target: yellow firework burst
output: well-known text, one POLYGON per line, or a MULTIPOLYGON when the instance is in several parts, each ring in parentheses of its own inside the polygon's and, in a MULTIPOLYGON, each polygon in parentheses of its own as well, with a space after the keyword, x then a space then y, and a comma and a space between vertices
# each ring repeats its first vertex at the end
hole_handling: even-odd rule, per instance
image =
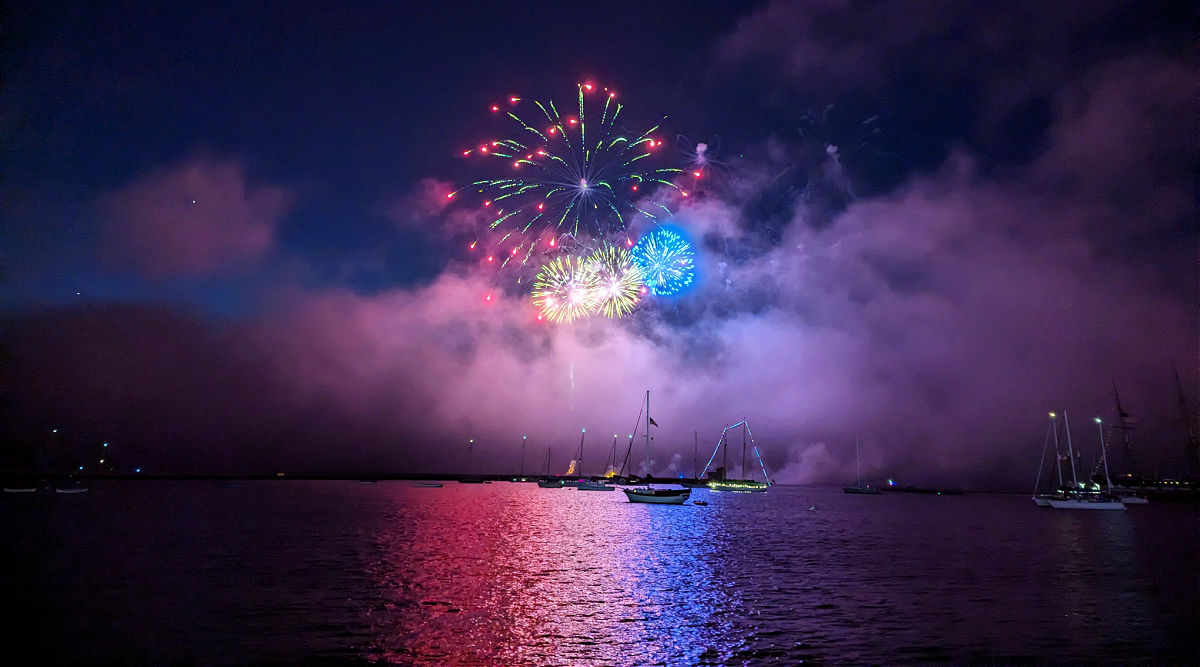
POLYGON ((640 301, 643 291, 643 280, 641 271, 634 263, 631 252, 625 247, 606 244, 588 257, 587 261, 596 275, 597 309, 609 318, 618 318, 630 313, 640 301))
POLYGON ((535 280, 532 296, 542 315, 554 322, 567 323, 594 312, 599 304, 598 277, 590 262, 582 258, 570 256, 561 256, 542 266, 535 280))

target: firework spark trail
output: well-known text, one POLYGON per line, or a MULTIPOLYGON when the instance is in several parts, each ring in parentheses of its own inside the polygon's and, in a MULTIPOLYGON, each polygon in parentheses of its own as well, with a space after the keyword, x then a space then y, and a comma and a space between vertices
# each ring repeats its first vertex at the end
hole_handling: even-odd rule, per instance
MULTIPOLYGON (((670 212, 664 204, 649 199, 658 185, 672 188, 687 196, 670 178, 683 171, 676 168, 654 168, 647 160, 663 142, 655 136, 657 125, 639 134, 626 134, 615 125, 624 106, 615 101, 616 93, 589 83, 578 84, 577 115, 562 115, 553 101, 531 101, 548 125, 539 130, 540 122, 527 120, 515 111, 492 105, 493 113, 503 113, 519 127, 518 136, 490 141, 463 152, 464 156, 478 155, 499 159, 509 166, 512 175, 475 181, 469 186, 483 196, 483 206, 495 212, 488 226, 500 236, 490 256, 500 258, 500 269, 516 258, 522 266, 529 261, 539 243, 551 247, 559 236, 569 235, 591 247, 626 227, 629 214, 641 214, 652 220, 670 212), (600 106, 597 96, 604 100, 599 112, 599 127, 587 129, 590 105, 600 106)), ((515 107, 521 103, 521 98, 513 95, 508 102, 515 107)))

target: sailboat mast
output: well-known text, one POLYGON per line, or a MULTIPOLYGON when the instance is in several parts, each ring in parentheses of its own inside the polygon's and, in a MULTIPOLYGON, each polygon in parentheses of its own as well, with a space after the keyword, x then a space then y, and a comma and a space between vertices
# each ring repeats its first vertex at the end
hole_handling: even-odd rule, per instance
POLYGON ((646 390, 646 422, 645 427, 646 431, 645 435, 646 453, 646 478, 650 477, 650 401, 650 391, 646 390))
POLYGON ((524 474, 525 458, 526 448, 527 436, 523 435, 522 440, 521 459, 520 474, 523 478, 524 474))
POLYGON ((1106 446, 1101 418, 1097 416, 1094 420, 1097 425, 1100 435, 1102 459, 1104 467, 1107 488, 1110 493, 1112 492, 1112 487, 1107 460, 1106 451, 1106 446))
POLYGON ((615 475, 616 467, 615 463, 616 457, 616 446, 618 435, 614 434, 613 438, 613 442, 611 456, 611 467, 604 472, 607 474, 608 470, 612 470, 615 475))
POLYGON ((860 445, 859 439, 856 435, 856 467, 857 485, 860 489, 862 487, 861 472, 861 468, 860 445))
POLYGON ((721 436, 722 454, 722 480, 728 479, 727 454, 727 450, 728 446, 727 441, 727 431, 729 427, 727 424, 721 436))
POLYGON ((581 439, 579 448, 577 470, 578 475, 582 477, 583 473, 582 469, 583 465, 584 440, 586 433, 586 428, 581 428, 581 439))
POLYGON ((1057 415, 1053 412, 1049 413, 1053 431, 1055 450, 1055 458, 1058 480, 1058 488, 1062 490, 1063 484, 1062 469, 1060 455, 1060 449, 1056 419, 1057 415))
MULTIPOLYGON (((626 468, 630 462, 632 450, 632 445, 634 441, 634 435, 629 433, 629 441, 628 441, 626 454, 623 460, 622 466, 619 475, 624 477, 626 468)), ((614 466, 615 468, 615 461, 614 466)))
MULTIPOLYGON (((1131 430, 1126 420, 1126 415, 1120 402, 1119 394, 1114 378, 1113 382, 1114 396, 1114 400, 1116 412, 1116 428, 1122 431, 1123 441, 1123 450, 1127 467, 1132 460, 1131 451, 1131 439, 1128 431, 1131 430)), ((1110 425, 1110 434, 1109 439, 1111 442, 1112 438, 1111 432, 1112 428, 1110 425)))
POLYGON ((1068 446, 1068 455, 1071 461, 1071 467, 1073 484, 1073 488, 1078 489, 1079 485, 1078 480, 1072 443, 1069 425, 1069 417, 1066 411, 1064 409, 1064 420, 1068 446))
POLYGON ((749 479, 745 473, 746 442, 746 432, 747 424, 744 418, 742 423, 743 427, 743 442, 741 464, 740 469, 741 479, 749 479))
POLYGON ((694 431, 694 479, 699 479, 698 462, 698 431, 694 431))

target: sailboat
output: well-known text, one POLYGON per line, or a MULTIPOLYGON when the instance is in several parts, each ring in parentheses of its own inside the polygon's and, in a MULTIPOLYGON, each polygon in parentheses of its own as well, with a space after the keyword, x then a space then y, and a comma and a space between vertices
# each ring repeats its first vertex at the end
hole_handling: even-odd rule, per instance
POLYGON ((55 493, 66 494, 87 493, 90 488, 72 476, 71 478, 66 481, 58 483, 55 488, 55 493))
MULTIPOLYGON (((1122 406, 1115 380, 1113 380, 1113 388, 1115 419, 1109 423, 1108 437, 1109 443, 1113 442, 1114 430, 1120 430, 1123 442, 1123 454, 1127 467, 1133 461, 1130 431, 1137 430, 1136 423, 1122 406)), ((1125 505, 1136 504, 1148 504, 1148 499, 1144 496, 1135 491, 1118 486, 1112 491, 1125 505)), ((1133 475, 1126 473, 1125 478, 1129 479, 1133 475)), ((1175 375, 1177 385, 1179 381, 1177 371, 1175 375)))
POLYGON ((1060 453, 1057 424, 1055 412, 1049 412, 1050 422, 1044 442, 1042 458, 1035 481, 1033 500, 1038 507, 1050 508, 1050 498, 1065 497, 1063 483, 1061 462, 1064 458, 1060 453), (1046 452, 1050 442, 1051 434, 1053 434, 1055 467, 1057 472, 1058 486, 1058 491, 1053 493, 1039 494, 1040 479, 1044 466, 1046 452))
POLYGON ((547 447, 546 472, 546 477, 543 479, 538 481, 537 483, 540 488, 561 488, 565 485, 562 480, 557 478, 553 479, 550 479, 550 470, 551 448, 547 447))
POLYGON ((843 487, 843 492, 847 494, 852 494, 875 495, 881 494, 881 490, 868 484, 864 485, 861 476, 861 460, 859 439, 856 437, 855 443, 856 447, 856 462, 857 482, 856 486, 852 486, 843 487))
MULTIPOLYGON (((577 460, 573 460, 567 474, 568 477, 574 476, 577 478, 563 482, 563 485, 567 487, 573 487, 581 491, 614 491, 615 487, 602 481, 595 481, 590 479, 583 475, 583 453, 584 437, 586 433, 586 428, 581 428, 581 438, 577 460)), ((615 435, 614 437, 614 456, 615 454, 615 435)))
POLYGON ((1125 504, 1112 495, 1112 486, 1109 478, 1102 424, 1102 420, 1098 417, 1094 420, 1100 429, 1101 447, 1101 456, 1104 466, 1109 493, 1101 493, 1099 485, 1095 483, 1088 485, 1078 481, 1068 417, 1064 410, 1064 422, 1072 471, 1072 485, 1069 489, 1045 498, 1050 507, 1056 509, 1121 510, 1125 510, 1125 504))
POLYGON ((690 496, 691 490, 686 488, 674 489, 652 488, 649 483, 650 475, 650 443, 649 426, 653 423, 650 417, 649 402, 650 393, 647 389, 645 398, 646 418, 646 431, 645 435, 646 449, 646 486, 642 488, 634 487, 622 489, 626 495, 629 502, 656 504, 673 504, 680 505, 685 503, 690 496))
POLYGON ((520 468, 519 475, 510 479, 511 482, 519 482, 523 483, 528 482, 533 482, 538 481, 533 477, 525 475, 525 458, 527 441, 528 435, 522 435, 521 447, 520 468))
POLYGON ((584 440, 586 435, 586 428, 581 428, 581 438, 576 458, 571 460, 567 470, 563 475, 564 479, 563 484, 566 487, 576 488, 587 481, 582 473, 584 440))
POLYGON ((710 467, 715 459, 718 450, 724 446, 722 466, 719 470, 721 474, 714 477, 710 476, 707 486, 714 491, 728 491, 744 493, 765 492, 771 484, 756 443, 752 448, 763 474, 763 481, 760 482, 749 478, 745 473, 746 469, 747 439, 748 435, 753 445, 753 434, 750 431, 747 418, 739 422, 725 427, 715 449, 701 476, 708 475, 710 467), (725 474, 728 469, 726 462, 728 451, 727 432, 739 426, 742 427, 743 436, 741 464, 741 474, 744 479, 728 479, 725 474))
POLYGON ((468 443, 467 454, 467 470, 468 474, 462 476, 457 480, 461 484, 484 484, 485 482, 482 476, 471 474, 472 466, 472 457, 474 440, 470 439, 468 443))

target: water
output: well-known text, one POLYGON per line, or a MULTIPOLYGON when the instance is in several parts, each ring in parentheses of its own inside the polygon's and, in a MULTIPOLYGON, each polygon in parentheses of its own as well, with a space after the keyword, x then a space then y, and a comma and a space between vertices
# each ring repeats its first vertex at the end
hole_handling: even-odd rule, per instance
POLYGON ((1185 504, 1153 504, 1119 513, 1041 510, 1024 496, 843 495, 838 489, 777 487, 765 494, 692 493, 708 507, 630 505, 620 492, 598 493, 506 483, 416 488, 405 482, 380 483, 273 481, 230 484, 149 481, 94 483, 90 493, 71 496, 44 493, 0 496, 0 522, 9 555, 0 593, 15 620, 5 624, 7 652, 39 656, 42 661, 202 662, 378 661, 405 664, 689 664, 1131 662, 1196 664, 1200 653, 1197 507, 1185 504))

